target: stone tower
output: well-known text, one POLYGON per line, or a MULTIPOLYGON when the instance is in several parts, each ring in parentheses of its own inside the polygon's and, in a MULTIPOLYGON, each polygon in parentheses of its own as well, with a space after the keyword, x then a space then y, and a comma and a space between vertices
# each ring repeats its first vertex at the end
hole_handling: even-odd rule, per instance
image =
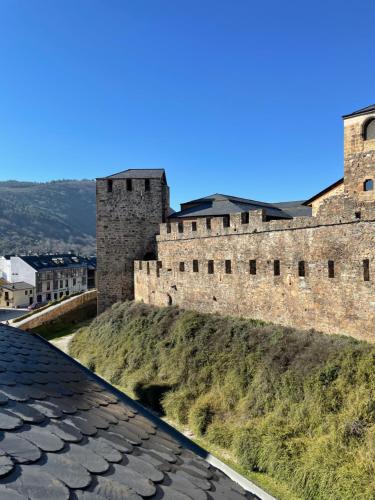
POLYGON ((357 111, 349 115, 343 116, 344 122, 344 186, 346 194, 357 202, 368 201, 375 201, 375 191, 374 187, 375 177, 375 104, 357 111))
POLYGON ((145 260, 155 258, 155 236, 159 231, 159 224, 165 221, 168 214, 169 204, 169 192, 164 169, 131 169, 103 178, 97 178, 96 183, 97 213, 97 278, 98 300, 98 314, 117 301, 130 300, 134 299, 134 281, 133 266, 134 260, 145 260))

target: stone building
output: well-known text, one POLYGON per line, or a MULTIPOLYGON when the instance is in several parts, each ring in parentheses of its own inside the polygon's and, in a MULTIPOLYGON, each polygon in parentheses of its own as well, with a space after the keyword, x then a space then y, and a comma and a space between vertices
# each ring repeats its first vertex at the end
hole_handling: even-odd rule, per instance
MULTIPOLYGON (((183 204, 180 211, 167 217, 167 198, 156 194, 151 201, 164 208, 157 222, 152 204, 148 205, 139 190, 129 196, 122 184, 117 189, 116 199, 111 202, 111 194, 105 184, 112 178, 98 180, 98 224, 101 229, 101 239, 98 243, 98 261, 106 261, 102 271, 108 272, 107 279, 98 284, 99 292, 108 298, 101 305, 102 309, 116 300, 127 298, 158 305, 176 304, 188 309, 254 318, 304 329, 311 328, 329 333, 344 334, 375 341, 375 294, 374 279, 375 239, 375 104, 344 117, 344 177, 305 202, 265 203, 223 195, 214 195, 183 204), (143 222, 151 229, 144 239, 143 222), (119 293, 113 293, 112 278, 119 293), (116 232, 117 224, 121 225, 120 235, 116 232), (126 274, 122 267, 126 260, 126 274), (155 250, 155 259, 149 258, 155 250), (155 228, 160 221, 160 230, 155 228)), ((137 171, 126 171, 126 175, 137 178, 137 171)))
POLYGON ((159 231, 159 224, 165 222, 169 212, 169 191, 164 170, 160 169, 131 169, 103 178, 98 178, 96 183, 97 195, 97 271, 98 313, 117 301, 134 299, 134 260, 156 259, 156 235, 159 231))

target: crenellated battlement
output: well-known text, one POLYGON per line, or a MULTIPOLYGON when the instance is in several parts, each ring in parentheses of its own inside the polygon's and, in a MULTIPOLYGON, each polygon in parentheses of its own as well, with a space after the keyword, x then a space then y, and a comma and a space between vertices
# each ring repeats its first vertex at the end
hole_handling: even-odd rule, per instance
POLYGON ((129 170, 97 181, 98 296, 101 310, 117 300, 132 299, 134 286, 135 299, 162 306, 175 304, 188 309, 247 317, 300 328, 310 328, 329 333, 346 334, 375 342, 375 104, 344 117, 344 176, 304 202, 288 202, 272 204, 218 193, 182 203, 180 211, 169 216, 168 190, 164 172, 159 170, 129 170))
POLYGON ((194 220, 179 221, 160 224, 160 233, 156 236, 157 242, 205 238, 243 234, 251 234, 265 232, 303 229, 329 225, 356 223, 360 220, 375 220, 375 202, 354 202, 349 198, 342 196, 338 196, 334 198, 329 198, 322 203, 318 215, 314 217, 296 217, 292 219, 266 221, 264 210, 249 211, 247 219, 243 217, 244 212, 232 214, 227 217, 215 217, 210 219, 210 228, 207 227, 207 218, 201 218, 194 220))

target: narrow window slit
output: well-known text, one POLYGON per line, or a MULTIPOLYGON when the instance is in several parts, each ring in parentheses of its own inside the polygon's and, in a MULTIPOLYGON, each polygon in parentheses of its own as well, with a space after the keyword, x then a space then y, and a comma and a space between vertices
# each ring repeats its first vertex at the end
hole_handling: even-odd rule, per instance
POLYGON ((280 260, 274 260, 274 276, 280 276, 280 260))
POLYGON ((256 260, 250 260, 249 263, 250 274, 252 275, 256 275, 257 271, 257 267, 256 260))
POLYGON ((299 277, 304 277, 306 276, 305 261, 299 261, 298 264, 298 273, 299 277))
POLYGON ((364 281, 370 281, 370 274, 369 259, 364 259, 363 262, 363 277, 364 281))
POLYGON ((225 272, 226 274, 230 274, 232 273, 232 269, 231 260, 225 260, 225 272))
POLYGON ((330 278, 334 278, 335 276, 335 269, 334 262, 333 260, 329 260, 328 263, 328 277, 330 278))

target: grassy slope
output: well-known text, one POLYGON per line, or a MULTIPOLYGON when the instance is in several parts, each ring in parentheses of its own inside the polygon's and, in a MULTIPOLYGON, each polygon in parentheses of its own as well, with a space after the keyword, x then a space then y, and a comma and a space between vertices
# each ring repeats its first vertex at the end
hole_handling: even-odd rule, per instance
POLYGON ((107 379, 139 397, 144 402, 157 408, 159 400, 167 417, 189 427, 214 445, 229 450, 241 466, 254 471, 263 471, 289 486, 295 494, 307 499, 375 499, 375 347, 349 338, 299 331, 253 321, 187 312, 174 308, 157 309, 141 304, 124 303, 116 305, 78 333, 71 344, 71 353, 107 379))

